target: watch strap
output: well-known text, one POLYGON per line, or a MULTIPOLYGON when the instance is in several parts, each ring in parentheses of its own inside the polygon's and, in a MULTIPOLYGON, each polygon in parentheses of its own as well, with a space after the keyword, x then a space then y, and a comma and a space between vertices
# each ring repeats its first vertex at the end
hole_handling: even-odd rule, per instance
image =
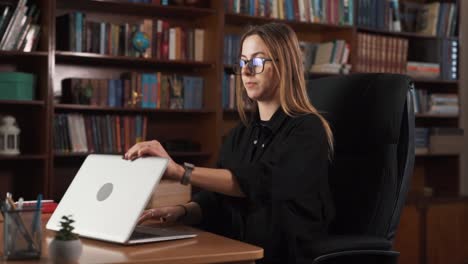
POLYGON ((191 179, 191 175, 194 168, 194 165, 190 163, 184 162, 183 166, 185 170, 180 182, 182 185, 186 185, 190 184, 191 179))

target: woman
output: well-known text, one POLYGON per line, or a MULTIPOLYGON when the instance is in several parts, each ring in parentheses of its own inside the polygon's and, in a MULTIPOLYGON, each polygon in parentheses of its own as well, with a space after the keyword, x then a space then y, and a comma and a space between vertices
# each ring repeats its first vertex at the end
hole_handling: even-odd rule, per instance
POLYGON ((296 35, 288 25, 271 23, 250 28, 241 39, 241 56, 234 70, 242 76, 243 87, 237 93, 237 104, 242 122, 229 133, 222 147, 216 169, 177 165, 170 157, 158 141, 149 141, 136 144, 124 155, 127 160, 149 155, 169 158, 169 164, 163 178, 190 183, 204 190, 196 194, 191 202, 184 205, 147 210, 141 215, 140 222, 151 218, 172 221, 182 220, 186 223, 200 223, 202 227, 216 233, 253 244, 264 248, 264 258, 258 263, 310 263, 312 257, 307 249, 316 240, 327 234, 327 227, 334 213, 328 185, 327 167, 333 144, 332 134, 328 124, 310 103, 306 91, 301 53, 296 35), (245 113, 245 100, 255 105, 255 111, 252 118, 248 119, 245 113))

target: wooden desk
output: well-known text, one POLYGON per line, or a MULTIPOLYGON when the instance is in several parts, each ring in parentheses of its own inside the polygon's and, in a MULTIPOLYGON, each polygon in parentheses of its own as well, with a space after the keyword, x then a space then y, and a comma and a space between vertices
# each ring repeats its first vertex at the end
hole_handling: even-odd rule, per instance
MULTIPOLYGON (((193 229, 198 233, 198 237, 187 239, 128 246, 121 245, 82 238, 83 246, 83 252, 78 263, 169 263, 173 264, 218 263, 222 263, 253 264, 255 260, 263 258, 263 249, 258 247, 199 230, 193 229)), ((8 262, 0 260, 0 263, 51 263, 47 256, 48 254, 48 245, 53 238, 54 232, 44 229, 49 216, 43 216, 42 220, 44 236, 43 236, 42 259, 35 261, 14 261, 8 262)), ((3 221, 0 225, 0 255, 3 256, 3 221)))

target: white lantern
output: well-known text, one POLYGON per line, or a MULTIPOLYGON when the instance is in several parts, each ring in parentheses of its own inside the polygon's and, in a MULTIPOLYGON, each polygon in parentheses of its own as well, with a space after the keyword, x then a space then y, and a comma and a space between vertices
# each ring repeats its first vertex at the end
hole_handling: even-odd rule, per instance
POLYGON ((20 130, 16 124, 15 118, 11 116, 5 116, 1 118, 0 129, 0 155, 20 155, 19 146, 19 138, 20 130))

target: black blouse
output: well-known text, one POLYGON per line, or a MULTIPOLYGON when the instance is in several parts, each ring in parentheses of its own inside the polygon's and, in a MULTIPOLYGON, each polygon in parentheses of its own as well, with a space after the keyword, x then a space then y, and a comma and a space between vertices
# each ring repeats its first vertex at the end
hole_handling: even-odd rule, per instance
POLYGON ((307 250, 308 245, 326 235, 329 222, 333 216, 334 211, 328 184, 328 146, 326 134, 322 122, 316 115, 310 114, 294 118, 286 115, 280 107, 268 122, 260 121, 257 113, 249 126, 239 125, 230 132, 221 149, 218 167, 228 169, 234 174, 246 198, 238 198, 201 190, 192 199, 200 205, 203 216, 202 228, 229 237, 262 247, 264 251, 264 259, 256 263, 311 263, 312 255, 307 250))

